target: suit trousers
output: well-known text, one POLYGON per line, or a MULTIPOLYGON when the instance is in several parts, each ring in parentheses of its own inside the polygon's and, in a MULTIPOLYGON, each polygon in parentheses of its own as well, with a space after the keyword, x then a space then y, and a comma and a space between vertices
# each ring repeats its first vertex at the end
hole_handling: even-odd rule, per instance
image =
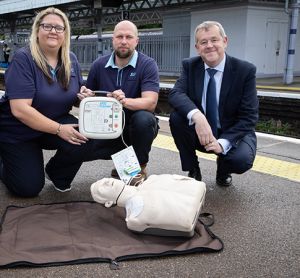
MULTIPOLYGON (((173 111, 170 116, 170 127, 172 135, 179 152, 183 171, 189 171, 199 166, 198 158, 196 154, 196 150, 207 153, 204 148, 200 143, 194 125, 189 126, 188 120, 175 111, 173 111)), ((232 173, 241 174, 250 169, 253 165, 256 153, 256 148, 257 140, 254 132, 250 132, 238 142, 236 146, 231 148, 229 152, 225 155, 221 154, 218 155, 218 174, 223 175, 232 173)))

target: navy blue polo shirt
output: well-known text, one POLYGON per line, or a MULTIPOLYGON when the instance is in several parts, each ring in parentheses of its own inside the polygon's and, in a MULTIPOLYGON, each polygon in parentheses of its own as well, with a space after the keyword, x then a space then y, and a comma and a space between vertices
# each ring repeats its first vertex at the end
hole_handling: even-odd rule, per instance
POLYGON ((45 76, 35 63, 27 46, 18 50, 14 55, 10 65, 5 74, 5 95, 0 101, 0 142, 15 143, 30 140, 42 134, 41 132, 32 129, 21 122, 12 115, 9 103, 10 99, 32 99, 32 106, 42 114, 49 118, 54 120, 58 119, 69 112, 78 99, 76 98, 82 84, 82 79, 80 67, 75 55, 71 53, 71 59, 72 65, 70 82, 67 90, 64 90, 57 81, 55 77, 53 83, 49 84, 45 76))
POLYGON ((159 77, 157 64, 154 59, 151 58, 140 52, 135 51, 134 55, 126 66, 122 68, 117 67, 114 62, 114 54, 103 56, 94 61, 89 72, 86 85, 90 90, 103 90, 111 92, 121 88, 127 98, 137 98, 141 97, 141 92, 146 91, 154 91, 155 93, 159 93, 159 77))

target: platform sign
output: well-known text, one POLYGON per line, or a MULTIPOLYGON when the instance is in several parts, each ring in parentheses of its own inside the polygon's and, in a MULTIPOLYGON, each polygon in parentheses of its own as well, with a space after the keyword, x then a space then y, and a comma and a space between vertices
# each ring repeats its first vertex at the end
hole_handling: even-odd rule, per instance
POLYGON ((129 20, 130 19, 130 15, 129 11, 121 11, 121 16, 122 20, 129 20))

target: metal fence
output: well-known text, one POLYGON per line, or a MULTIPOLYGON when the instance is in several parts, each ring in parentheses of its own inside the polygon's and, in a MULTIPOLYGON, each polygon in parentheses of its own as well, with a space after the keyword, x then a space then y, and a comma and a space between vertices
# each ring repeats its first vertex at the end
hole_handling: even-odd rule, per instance
MULTIPOLYGON (((157 61, 159 69, 161 75, 178 76, 181 70, 181 62, 183 58, 189 57, 190 45, 190 36, 180 36, 166 37, 159 35, 153 35, 149 36, 140 37, 139 43, 137 49, 143 53, 151 57, 157 61)), ((76 40, 72 40, 71 45, 71 49, 76 55, 83 70, 89 70, 91 64, 97 57, 97 39, 91 38, 93 39, 76 40)), ((104 38, 102 41, 102 45, 103 55, 112 53, 112 47, 111 38, 104 38)))

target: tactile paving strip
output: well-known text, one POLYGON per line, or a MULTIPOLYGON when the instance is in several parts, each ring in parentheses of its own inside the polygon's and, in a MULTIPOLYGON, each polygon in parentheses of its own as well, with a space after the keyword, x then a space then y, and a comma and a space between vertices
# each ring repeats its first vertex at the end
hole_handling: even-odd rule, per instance
MULTIPOLYGON (((264 156, 257 155, 253 166, 252 170, 262 173, 288 179, 293 181, 300 182, 300 164, 288 162, 286 161, 275 159, 264 156)), ((159 134, 153 143, 154 147, 165 149, 172 151, 178 152, 176 146, 172 137, 164 135, 159 134)), ((198 157, 205 159, 212 160, 216 160, 216 156, 212 154, 208 154, 199 152, 197 152, 198 157)))

